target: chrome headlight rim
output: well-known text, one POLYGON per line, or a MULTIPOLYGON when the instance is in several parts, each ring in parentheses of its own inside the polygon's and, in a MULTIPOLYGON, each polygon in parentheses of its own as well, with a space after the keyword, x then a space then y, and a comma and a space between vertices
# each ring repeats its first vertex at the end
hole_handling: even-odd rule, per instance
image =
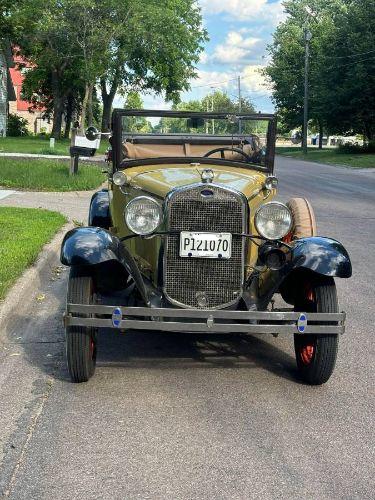
POLYGON ((152 235, 155 231, 161 224, 163 220, 163 212, 162 205, 154 198, 150 196, 142 195, 136 197, 129 201, 125 207, 124 212, 124 217, 125 223, 129 230, 133 233, 142 236, 147 236, 152 235), (140 232, 135 230, 129 225, 128 220, 129 207, 137 201, 141 200, 146 200, 154 203, 158 210, 158 222, 152 230, 147 232, 140 232))
POLYGON ((292 228, 293 222, 292 214, 290 210, 287 205, 281 202, 273 201, 268 202, 263 204, 256 210, 254 218, 254 224, 258 234, 264 238, 269 241, 277 241, 283 238, 289 233, 292 228), (260 230, 257 221, 258 216, 259 212, 269 205, 276 205, 283 208, 284 209, 290 214, 290 219, 288 229, 283 235, 277 238, 270 238, 263 234, 262 230, 260 230))

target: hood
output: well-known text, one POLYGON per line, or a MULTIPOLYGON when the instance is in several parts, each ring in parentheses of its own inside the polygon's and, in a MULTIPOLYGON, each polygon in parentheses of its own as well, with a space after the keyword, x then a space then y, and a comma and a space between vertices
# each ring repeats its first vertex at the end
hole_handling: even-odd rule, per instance
POLYGON ((167 165, 164 164, 147 167, 136 167, 128 169, 125 172, 130 179, 130 184, 163 198, 174 188, 202 182, 201 181, 201 174, 204 169, 212 169, 214 173, 213 183, 237 190, 242 193, 248 198, 263 184, 267 175, 260 172, 245 168, 212 165, 196 166, 188 165, 184 166, 178 165, 167 165))

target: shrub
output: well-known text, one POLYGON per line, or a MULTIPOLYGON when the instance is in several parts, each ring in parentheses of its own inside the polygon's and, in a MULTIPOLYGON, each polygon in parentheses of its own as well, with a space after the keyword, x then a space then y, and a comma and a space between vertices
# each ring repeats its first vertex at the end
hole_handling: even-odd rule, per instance
POLYGON ((9 136, 16 137, 24 135, 29 135, 28 128, 27 130, 28 121, 25 119, 15 114, 9 114, 7 124, 7 135, 9 136))
POLYGON ((370 154, 375 153, 375 141, 370 141, 369 143, 362 145, 361 145, 357 143, 348 143, 340 144, 338 147, 338 153, 345 154, 370 154))

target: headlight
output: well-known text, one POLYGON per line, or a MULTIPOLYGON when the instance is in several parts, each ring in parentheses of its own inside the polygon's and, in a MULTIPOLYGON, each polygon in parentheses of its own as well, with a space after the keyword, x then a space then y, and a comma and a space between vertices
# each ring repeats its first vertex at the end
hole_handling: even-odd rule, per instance
POLYGON ((130 201, 126 207, 125 212, 125 217, 126 223, 130 230, 137 234, 144 235, 152 233, 160 225, 162 218, 162 211, 160 206, 154 199, 144 196, 140 196, 130 201))
POLYGON ((290 231, 292 223, 292 215, 288 208, 284 204, 276 202, 272 202, 262 205, 255 214, 255 227, 260 235, 270 240, 275 240, 283 238, 290 231))
POLYGON ((127 176, 121 171, 116 171, 113 175, 113 183, 118 186, 122 186, 126 184, 127 182, 127 176))

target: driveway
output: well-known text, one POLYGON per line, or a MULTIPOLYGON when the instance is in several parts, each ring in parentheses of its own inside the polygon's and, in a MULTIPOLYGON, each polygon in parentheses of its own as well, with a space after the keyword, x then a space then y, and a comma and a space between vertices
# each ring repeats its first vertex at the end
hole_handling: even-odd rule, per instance
MULTIPOLYGON (((65 364, 61 315, 63 311, 67 272, 53 267, 35 282, 35 293, 16 311, 6 331, 1 332, 0 359, 0 451, 3 444, 0 472, 0 495, 14 499, 206 499, 335 499, 374 498, 374 360, 375 232, 375 170, 359 171, 282 158, 277 158, 277 174, 280 179, 280 199, 285 200, 292 196, 308 196, 316 211, 320 234, 340 239, 347 247, 353 260, 354 274, 353 279, 338 282, 341 306, 348 314, 348 330, 341 342, 337 368, 331 381, 323 387, 307 387, 296 380, 295 365, 291 339, 254 336, 243 338, 227 336, 220 343, 213 337, 164 334, 103 332, 100 337, 99 356, 96 376, 87 384, 76 385, 69 383, 65 364)), ((83 212, 78 209, 74 218, 83 219, 83 212)))

